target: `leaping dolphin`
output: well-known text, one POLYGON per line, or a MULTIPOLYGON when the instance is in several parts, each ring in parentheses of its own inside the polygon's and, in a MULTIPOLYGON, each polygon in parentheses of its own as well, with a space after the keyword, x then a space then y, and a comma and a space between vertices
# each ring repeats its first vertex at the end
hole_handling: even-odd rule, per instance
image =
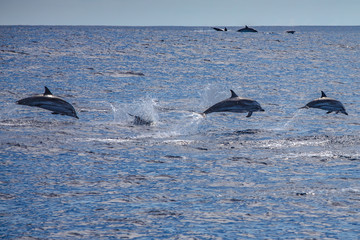
POLYGON ((253 112, 260 111, 265 111, 260 105, 258 102, 247 98, 242 98, 237 95, 233 90, 229 90, 231 91, 231 97, 215 104, 202 113, 204 114, 208 114, 214 112, 228 112, 243 113, 248 112, 247 118, 251 116, 253 112))
POLYGON ((337 115, 340 112, 346 115, 348 115, 342 103, 341 102, 331 98, 327 97, 325 93, 322 90, 321 93, 321 97, 312 101, 311 101, 308 103, 303 107, 300 108, 306 108, 304 109, 311 108, 317 108, 322 109, 328 111, 327 114, 328 114, 334 111, 335 111, 337 115))
POLYGON ((213 27, 214 30, 219 31, 227 31, 227 30, 226 26, 224 29, 215 27, 213 27))
POLYGON ((26 105, 29 106, 42 108, 48 110, 53 111, 53 114, 58 114, 70 116, 79 119, 73 106, 69 103, 62 99, 58 97, 53 95, 47 87, 45 85, 45 91, 43 95, 37 95, 19 100, 15 103, 22 105, 26 105))
POLYGON ((236 31, 239 32, 258 32, 258 31, 252 28, 250 28, 246 25, 245 24, 245 28, 243 28, 236 31))

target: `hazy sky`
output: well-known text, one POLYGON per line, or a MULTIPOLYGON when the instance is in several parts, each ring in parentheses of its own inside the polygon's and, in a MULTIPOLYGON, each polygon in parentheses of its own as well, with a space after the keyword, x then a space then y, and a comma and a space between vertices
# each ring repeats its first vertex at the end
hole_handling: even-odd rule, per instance
POLYGON ((360 0, 0 0, 0 25, 94 25, 149 26, 236 26, 244 25, 265 26, 278 25, 282 26, 289 25, 360 25, 360 0))

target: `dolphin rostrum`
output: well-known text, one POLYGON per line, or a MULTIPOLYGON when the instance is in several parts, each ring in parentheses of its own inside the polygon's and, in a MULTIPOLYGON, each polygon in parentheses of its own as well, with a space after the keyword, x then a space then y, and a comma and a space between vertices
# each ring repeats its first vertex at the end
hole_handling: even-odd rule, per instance
POLYGON ((336 114, 340 112, 346 115, 348 115, 342 103, 341 102, 331 98, 327 97, 325 93, 322 90, 321 93, 321 97, 312 101, 311 101, 308 103, 303 107, 300 108, 306 108, 304 109, 311 108, 317 108, 322 109, 328 111, 327 114, 328 114, 334 111, 336 112, 336 114))
POLYGON ((40 95, 37 95, 19 100, 16 102, 17 104, 30 106, 42 108, 48 110, 53 111, 53 114, 58 114, 65 115, 77 118, 77 119, 80 117, 78 117, 74 108, 71 104, 62 99, 58 97, 53 95, 47 87, 45 85, 45 90, 44 94, 40 95))
POLYGON ((253 112, 260 111, 265 111, 260 105, 258 102, 247 98, 242 98, 237 95, 233 90, 229 90, 231 91, 231 97, 215 104, 202 113, 207 114, 214 112, 228 112, 243 113, 248 112, 247 118, 251 116, 253 112))

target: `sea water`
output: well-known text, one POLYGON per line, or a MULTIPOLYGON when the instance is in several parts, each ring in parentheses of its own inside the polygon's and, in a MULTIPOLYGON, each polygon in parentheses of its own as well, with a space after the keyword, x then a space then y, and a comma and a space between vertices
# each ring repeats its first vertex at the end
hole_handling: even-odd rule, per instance
POLYGON ((358 239, 360 234, 360 77, 360 27, 257 27, 258 33, 237 33, 238 27, 229 27, 229 32, 217 32, 208 27, 0 26, 0 236, 4 239, 358 239), (17 105, 16 100, 44 92, 44 86, 73 105, 80 119, 57 115, 43 109, 17 105), (205 117, 199 114, 215 103, 231 96, 230 88, 239 95, 258 101, 265 110, 246 118, 246 113, 212 113, 205 117), (321 91, 342 102, 349 115, 331 113, 318 109, 298 109, 319 96, 321 91), (152 125, 136 125, 130 114, 152 121, 152 125), (288 34, 285 30, 296 30, 295 34, 288 34))

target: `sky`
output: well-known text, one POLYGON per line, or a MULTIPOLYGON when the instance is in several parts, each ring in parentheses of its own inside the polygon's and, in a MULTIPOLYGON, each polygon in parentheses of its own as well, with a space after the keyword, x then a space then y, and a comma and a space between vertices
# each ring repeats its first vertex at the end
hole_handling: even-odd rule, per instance
POLYGON ((240 26, 244 25, 259 26, 281 26, 320 25, 336 26, 341 25, 360 25, 360 0, 0 0, 0 25, 99 25, 122 26, 240 26))

